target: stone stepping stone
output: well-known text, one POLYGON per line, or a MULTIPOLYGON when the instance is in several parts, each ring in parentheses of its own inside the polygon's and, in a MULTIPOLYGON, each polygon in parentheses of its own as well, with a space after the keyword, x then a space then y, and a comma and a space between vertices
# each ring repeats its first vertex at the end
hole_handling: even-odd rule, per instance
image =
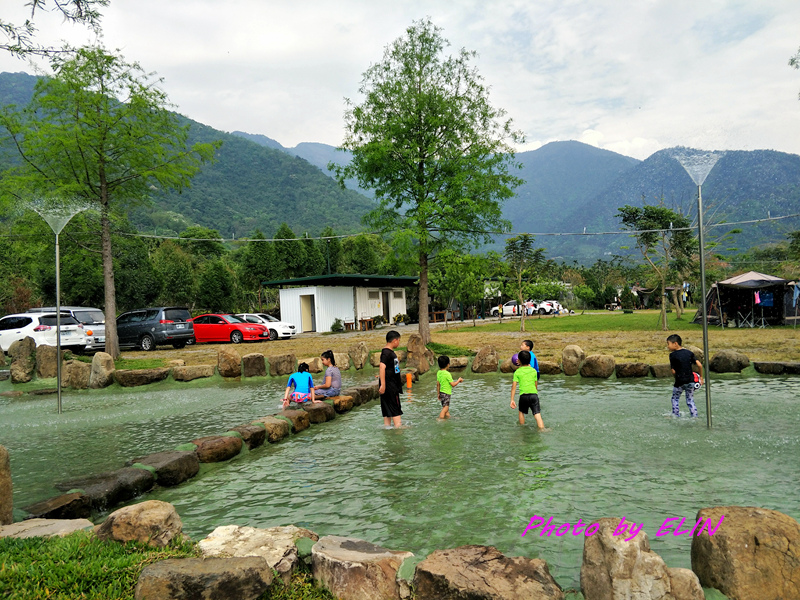
POLYGON ((214 376, 216 369, 216 365, 190 365, 188 366, 180 366, 172 368, 172 373, 174 381, 191 381, 200 378, 208 378, 214 376))
POLYGON ((168 487, 177 485, 195 476, 199 470, 199 458, 195 451, 164 451, 135 459, 130 463, 144 465, 153 468, 156 476, 156 481, 159 485, 168 487))
POLYGON ((228 598, 240 600, 256 600, 272 585, 273 575, 265 560, 259 557, 236 557, 234 558, 195 558, 169 559, 146 566, 143 570, 136 585, 135 596, 136 600, 159 598, 175 600, 191 600, 205 598, 228 598))
POLYGON ((22 509, 34 518, 51 519, 83 519, 88 518, 91 514, 91 499, 83 493, 71 493, 62 495, 33 504, 22 509))
POLYGON ((123 543, 135 541, 159 548, 165 547, 182 532, 182 522, 173 505, 164 501, 151 500, 124 507, 110 514, 104 522, 96 528, 95 534, 99 540, 112 540, 123 543))
POLYGON ((31 519, 0 527, 0 538, 5 537, 21 539, 35 537, 50 537, 55 536, 62 537, 77 531, 94 528, 94 524, 90 521, 86 519, 31 519))
POLYGON ((292 433, 297 433, 306 429, 310 426, 310 421, 309 414, 304 410, 299 410, 285 409, 276 414, 275 416, 285 418, 289 420, 291 424, 292 433))
POLYGON ((352 410, 353 406, 353 397, 344 395, 341 395, 329 398, 333 401, 334 409, 337 413, 344 413, 352 410))
POLYGON ((240 437, 231 435, 227 436, 207 436, 195 439, 190 442, 197 446, 196 451, 198 459, 202 463, 209 463, 226 461, 238 455, 241 451, 244 444, 240 437))
POLYGON ((620 363, 615 366, 615 374, 618 379, 625 378, 647 377, 650 372, 650 365, 646 363, 638 362, 634 363, 620 363))
POLYGON ((307 403, 303 405, 303 410, 308 413, 310 424, 318 424, 333 420, 335 417, 335 411, 334 407, 326 402, 319 402, 317 403, 307 403))
POLYGON ((259 424, 263 425, 266 431, 267 441, 270 443, 275 443, 290 435, 291 431, 291 423, 284 419, 277 418, 273 416, 267 416, 253 421, 254 424, 259 424))
POLYGON ((359 539, 336 536, 324 536, 312 547, 312 572, 315 580, 330 591, 336 597, 351 600, 373 600, 379 598, 399 598, 399 585, 396 579, 398 569, 406 558, 413 556, 410 552, 393 551, 359 539))
POLYGON ((133 370, 115 370, 113 375, 116 382, 123 387, 133 387, 146 385, 166 379, 171 371, 169 367, 133 370))
POLYGON ((152 489, 155 482, 155 475, 146 469, 127 467, 116 471, 103 473, 96 475, 69 480, 55 485, 56 489, 66 492, 74 490, 80 490, 89 497, 94 510, 103 510, 107 508, 132 499, 152 489))
POLYGON ((235 431, 241 435, 244 442, 247 446, 249 450, 263 445, 266 439, 266 432, 265 428, 259 425, 242 425, 232 428, 231 431, 235 431))

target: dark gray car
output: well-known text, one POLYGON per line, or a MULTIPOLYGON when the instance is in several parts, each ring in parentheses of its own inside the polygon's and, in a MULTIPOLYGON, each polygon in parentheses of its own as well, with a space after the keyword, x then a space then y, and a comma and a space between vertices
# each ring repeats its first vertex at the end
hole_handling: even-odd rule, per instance
POLYGON ((194 338, 193 324, 187 320, 192 316, 188 309, 180 307, 155 307, 125 312, 117 318, 117 333, 120 347, 136 347, 146 351, 155 350, 156 346, 169 344, 176 348, 182 348, 194 338))

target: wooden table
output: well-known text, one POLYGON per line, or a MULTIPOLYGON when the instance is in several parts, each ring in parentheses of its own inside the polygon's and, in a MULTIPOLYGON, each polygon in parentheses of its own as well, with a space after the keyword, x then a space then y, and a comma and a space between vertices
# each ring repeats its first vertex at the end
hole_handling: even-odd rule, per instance
POLYGON ((344 323, 345 331, 354 331, 356 328, 355 321, 351 322, 345 321, 344 323))
POLYGON ((362 331, 370 330, 374 329, 374 318, 363 318, 359 319, 360 327, 362 331))
POLYGON ((438 311, 432 311, 430 314, 430 321, 435 323, 437 322, 444 321, 446 312, 445 310, 440 310, 438 311))

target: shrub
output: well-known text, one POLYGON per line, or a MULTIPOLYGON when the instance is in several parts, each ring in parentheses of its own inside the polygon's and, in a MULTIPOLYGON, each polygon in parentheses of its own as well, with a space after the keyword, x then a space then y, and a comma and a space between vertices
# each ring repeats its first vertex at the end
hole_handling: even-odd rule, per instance
POLYGON ((331 332, 334 333, 339 333, 344 331, 344 326, 342 321, 340 318, 336 318, 331 326, 331 332))

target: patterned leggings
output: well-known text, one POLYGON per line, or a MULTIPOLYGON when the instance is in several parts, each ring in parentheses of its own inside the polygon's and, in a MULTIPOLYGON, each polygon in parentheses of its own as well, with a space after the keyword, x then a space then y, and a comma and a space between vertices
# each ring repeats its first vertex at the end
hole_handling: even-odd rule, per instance
POLYGON ((687 383, 689 384, 684 384, 679 387, 673 387, 672 400, 672 411, 674 416, 679 416, 679 401, 682 390, 685 394, 686 402, 692 417, 697 417, 698 415, 697 409, 695 405, 693 397, 695 388, 693 383, 687 383))

